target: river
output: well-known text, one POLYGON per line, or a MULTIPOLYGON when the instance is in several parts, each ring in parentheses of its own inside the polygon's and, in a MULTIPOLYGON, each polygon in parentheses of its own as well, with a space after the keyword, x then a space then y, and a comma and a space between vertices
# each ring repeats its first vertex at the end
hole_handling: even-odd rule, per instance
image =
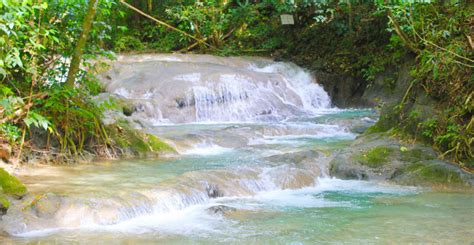
POLYGON ((158 159, 147 159, 104 161, 68 166, 50 166, 32 167, 19 174, 31 193, 48 199, 43 209, 28 214, 15 209, 4 216, 1 224, 8 234, 0 238, 3 243, 57 243, 102 244, 106 243, 229 244, 286 244, 345 243, 356 244, 379 243, 415 243, 468 244, 474 239, 473 196, 469 193, 445 192, 416 187, 400 186, 387 183, 336 179, 328 175, 328 164, 336 150, 349 146, 358 134, 377 120, 377 113, 371 109, 341 109, 333 107, 329 97, 308 72, 294 65, 260 58, 226 58, 198 55, 139 55, 120 57, 111 71, 102 77, 109 92, 134 104, 134 113, 126 119, 133 125, 158 136, 175 147, 179 154, 158 159))

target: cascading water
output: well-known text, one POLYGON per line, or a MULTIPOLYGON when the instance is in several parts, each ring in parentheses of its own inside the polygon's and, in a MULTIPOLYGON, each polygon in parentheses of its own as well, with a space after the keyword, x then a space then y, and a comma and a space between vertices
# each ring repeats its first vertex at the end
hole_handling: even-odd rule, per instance
MULTIPOLYGON (((350 128, 366 127, 374 121, 375 116, 372 110, 342 110, 331 108, 330 98, 309 73, 295 65, 258 58, 224 58, 202 55, 137 55, 120 57, 102 78, 108 92, 133 105, 133 113, 125 118, 150 133, 156 134, 174 146, 180 154, 174 158, 91 163, 72 166, 49 166, 33 167, 19 174, 32 194, 19 201, 2 217, 1 228, 10 235, 0 239, 4 243, 67 243, 74 241, 88 243, 219 243, 294 244, 347 241, 355 243, 367 243, 366 237, 373 238, 375 230, 381 242, 392 242, 394 234, 399 234, 417 222, 406 223, 414 214, 409 211, 416 209, 416 216, 426 211, 426 204, 434 201, 428 196, 416 196, 418 189, 366 182, 329 179, 327 167, 334 151, 347 145, 356 135, 350 128), (367 219, 368 212, 377 217, 391 217, 399 227, 376 218, 367 219), (395 203, 394 210, 386 210, 387 203, 395 203)), ((452 233, 459 238, 473 227, 472 220, 459 223, 452 233)), ((439 232, 431 226, 419 236, 440 239, 439 232)), ((431 223, 445 223, 447 219, 436 215, 441 212, 429 212, 431 223)), ((466 217, 466 209, 460 208, 445 217, 466 217)), ((459 204, 447 197, 441 207, 459 204)), ((416 237, 407 237, 406 242, 419 241, 416 237)), ((425 225, 418 223, 417 230, 425 225)))
POLYGON ((317 84, 309 73, 294 65, 285 63, 278 63, 263 59, 252 61, 241 58, 235 58, 227 60, 210 56, 174 56, 171 60, 167 55, 150 57, 142 56, 140 60, 136 57, 120 57, 117 65, 108 73, 103 76, 111 81, 107 83, 107 89, 117 95, 134 101, 137 116, 148 118, 150 122, 159 123, 222 122, 241 122, 276 121, 288 118, 314 114, 330 108, 330 99, 326 92, 317 84))

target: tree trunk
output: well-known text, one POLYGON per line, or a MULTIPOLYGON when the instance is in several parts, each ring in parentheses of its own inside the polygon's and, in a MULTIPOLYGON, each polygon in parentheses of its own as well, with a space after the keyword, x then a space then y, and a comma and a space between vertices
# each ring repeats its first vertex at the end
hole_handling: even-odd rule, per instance
POLYGON ((87 12, 83 22, 82 31, 78 40, 72 56, 71 62, 66 82, 67 86, 73 87, 77 73, 78 73, 83 54, 83 50, 87 41, 88 35, 91 29, 93 20, 96 12, 98 0, 89 0, 87 12))

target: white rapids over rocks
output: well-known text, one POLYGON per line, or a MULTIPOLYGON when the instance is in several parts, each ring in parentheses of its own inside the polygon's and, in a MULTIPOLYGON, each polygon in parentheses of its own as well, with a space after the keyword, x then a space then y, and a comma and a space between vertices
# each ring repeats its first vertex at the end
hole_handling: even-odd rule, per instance
POLYGON ((326 109, 330 109, 331 103, 329 96, 308 72, 297 66, 289 63, 277 62, 261 58, 224 58, 205 55, 139 55, 135 56, 119 56, 112 69, 103 76, 103 80, 109 91, 120 97, 133 101, 135 112, 135 116, 147 119, 152 123, 231 122, 277 121, 292 117, 296 117, 320 113, 326 109))

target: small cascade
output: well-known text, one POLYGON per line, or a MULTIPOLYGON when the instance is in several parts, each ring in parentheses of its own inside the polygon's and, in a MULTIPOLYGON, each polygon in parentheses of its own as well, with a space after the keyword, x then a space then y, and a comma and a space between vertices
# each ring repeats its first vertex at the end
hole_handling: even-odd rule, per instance
POLYGON ((185 57, 156 55, 157 56, 128 56, 120 58, 113 66, 112 70, 103 75, 102 82, 107 86, 107 90, 118 96, 127 100, 134 104, 134 117, 145 120, 152 124, 173 123, 208 122, 247 122, 278 121, 293 117, 313 115, 330 108, 331 104, 330 98, 321 86, 317 84, 310 73, 293 64, 261 59, 248 60, 244 58, 229 58, 224 60, 213 56, 189 55, 185 57))
POLYGON ((47 233, 67 229, 114 229, 114 226, 138 218, 151 215, 159 217, 178 212, 192 206, 209 204, 211 199, 245 197, 251 197, 263 192, 283 190, 294 190, 315 185, 322 172, 318 164, 312 163, 312 170, 306 169, 307 165, 286 164, 274 167, 260 168, 240 167, 236 168, 189 172, 161 184, 154 189, 138 190, 118 196, 107 198, 91 198, 87 200, 49 194, 34 202, 31 207, 23 208, 18 206, 9 210, 9 214, 3 217, 2 228, 11 235, 27 236, 39 230, 47 233))

